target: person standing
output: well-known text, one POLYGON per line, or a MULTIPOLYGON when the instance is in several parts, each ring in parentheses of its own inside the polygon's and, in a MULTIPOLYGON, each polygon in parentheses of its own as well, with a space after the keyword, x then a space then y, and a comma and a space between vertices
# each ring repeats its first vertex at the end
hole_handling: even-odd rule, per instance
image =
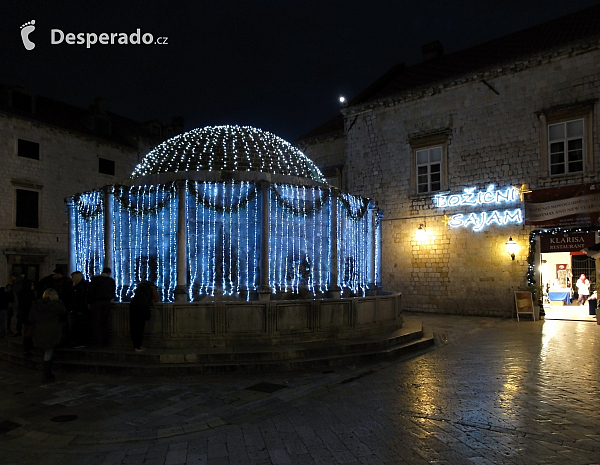
POLYGON ((38 284, 38 291, 41 295, 46 289, 51 288, 56 290, 60 299, 66 304, 70 297, 70 293, 72 286, 72 280, 67 276, 63 276, 63 271, 61 267, 56 267, 51 274, 42 279, 38 284))
POLYGON ((92 330, 92 341, 95 348, 107 345, 109 334, 109 325, 108 321, 111 307, 111 302, 115 297, 116 285, 114 279, 110 278, 111 268, 105 267, 100 275, 92 276, 87 295, 88 308, 91 312, 92 330))
POLYGON ((159 301, 159 298, 156 286, 152 283, 148 281, 141 281, 136 288, 134 296, 130 304, 130 333, 135 352, 139 352, 145 350, 141 347, 145 325, 145 321, 149 320, 151 315, 151 305, 159 301))
POLYGON ((33 347, 31 331, 31 327, 29 324, 29 315, 32 303, 35 299, 35 295, 32 289, 32 282, 26 278, 16 273, 12 273, 11 278, 13 281, 17 303, 17 319, 16 332, 12 337, 22 336, 23 350, 25 356, 31 356, 30 352, 33 347))
POLYGON ((71 278, 73 283, 67 307, 69 314, 69 328, 70 342, 73 348, 81 348, 90 342, 90 325, 89 310, 87 306, 87 295, 89 283, 85 280, 83 275, 80 271, 76 271, 71 274, 71 278))
POLYGON ((14 303, 15 299, 13 290, 11 284, 7 284, 5 288, 6 296, 8 304, 7 303, 6 324, 6 332, 7 336, 13 335, 12 328, 12 319, 14 311, 14 303))
POLYGON ((32 333, 34 346, 39 348, 44 349, 43 374, 43 382, 52 382, 55 378, 51 371, 52 365, 52 356, 54 348, 61 343, 63 335, 63 329, 66 322, 67 311, 65 306, 60 300, 56 290, 49 288, 44 293, 42 299, 33 302, 29 317, 29 321, 32 326, 32 333))
POLYGON ((24 291, 26 284, 20 274, 13 272, 10 277, 12 283, 13 297, 13 312, 15 312, 17 317, 16 330, 12 337, 18 337, 22 336, 23 311, 28 304, 31 305, 31 301, 28 301, 26 294, 24 291))
POLYGON ((578 305, 584 305, 587 300, 589 296, 589 291, 590 283, 588 279, 586 278, 585 274, 581 274, 576 284, 578 292, 578 305))

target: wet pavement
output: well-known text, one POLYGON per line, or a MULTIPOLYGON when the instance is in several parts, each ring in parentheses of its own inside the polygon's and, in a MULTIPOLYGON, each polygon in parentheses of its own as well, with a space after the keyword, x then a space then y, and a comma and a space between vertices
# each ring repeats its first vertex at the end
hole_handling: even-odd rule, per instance
POLYGON ((303 373, 208 376, 166 379, 56 372, 57 382, 40 384, 41 373, 0 361, 0 464, 24 465, 201 464, 346 464, 600 464, 600 326, 594 322, 550 320, 538 322, 405 313, 405 318, 422 320, 425 329, 435 330, 438 343, 434 349, 386 363, 303 373))

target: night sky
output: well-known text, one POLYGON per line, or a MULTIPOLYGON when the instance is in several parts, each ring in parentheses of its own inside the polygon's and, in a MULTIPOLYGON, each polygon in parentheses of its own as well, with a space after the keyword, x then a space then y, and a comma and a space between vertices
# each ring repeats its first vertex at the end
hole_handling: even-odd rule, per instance
POLYGON ((173 116, 184 115, 187 129, 209 125, 234 124, 257 126, 292 141, 337 115, 340 109, 339 96, 352 97, 399 61, 410 65, 421 61, 421 44, 440 39, 447 54, 597 4, 590 0, 550 1, 506 0, 502 2, 471 0, 458 2, 446 1, 227 1, 64 1, 11 0, 0 16, 0 82, 25 85, 34 92, 82 107, 88 107, 95 97, 105 97, 108 110, 139 121, 158 119, 167 124, 173 116), (84 45, 50 44, 51 29, 61 29, 64 33, 115 32, 134 33, 138 28, 157 37, 168 37, 168 45, 93 45, 88 50, 84 45), (29 36, 36 48, 27 52, 21 40, 20 25, 36 20, 36 28, 29 36))

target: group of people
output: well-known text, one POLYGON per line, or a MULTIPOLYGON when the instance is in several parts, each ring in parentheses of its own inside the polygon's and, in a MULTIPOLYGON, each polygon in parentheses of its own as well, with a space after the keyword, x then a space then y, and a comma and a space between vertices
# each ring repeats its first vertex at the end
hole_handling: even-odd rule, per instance
MULTIPOLYGON (((75 348, 99 348, 109 343, 109 315, 112 301, 115 297, 116 287, 110 268, 104 268, 101 274, 93 277, 90 282, 86 281, 82 273, 78 271, 72 273, 71 278, 63 275, 63 270, 56 268, 52 274, 42 279, 37 285, 15 273, 11 274, 11 284, 0 288, 0 336, 22 337, 24 355, 29 356, 33 347, 44 349, 43 378, 45 382, 54 381, 54 376, 51 371, 53 350, 60 345, 75 348), (12 332, 12 320, 16 313, 16 330, 12 332), (3 322, 7 324, 3 330, 3 322)), ((156 286, 148 281, 143 281, 138 284, 130 306, 130 327, 132 340, 135 351, 142 351, 142 342, 145 323, 150 317, 150 306, 159 300, 156 286)))

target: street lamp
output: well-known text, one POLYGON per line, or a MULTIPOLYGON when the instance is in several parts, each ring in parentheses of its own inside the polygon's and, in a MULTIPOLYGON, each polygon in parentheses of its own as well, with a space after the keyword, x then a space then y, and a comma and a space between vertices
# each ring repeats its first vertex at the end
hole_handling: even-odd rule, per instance
POLYGON ((519 249, 519 247, 517 243, 511 238, 513 237, 509 237, 509 240, 505 243, 506 248, 506 252, 510 255, 513 261, 515 260, 515 256, 519 249))

